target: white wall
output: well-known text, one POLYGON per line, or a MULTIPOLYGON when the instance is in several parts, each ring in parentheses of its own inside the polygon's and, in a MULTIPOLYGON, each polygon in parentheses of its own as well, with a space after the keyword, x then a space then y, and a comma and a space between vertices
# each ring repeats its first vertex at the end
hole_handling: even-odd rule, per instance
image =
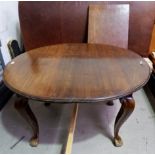
POLYGON ((21 41, 20 36, 20 30, 18 14, 18 2, 16 1, 0 1, 0 33, 0 37, 1 43, 2 45, 1 50, 5 64, 7 64, 11 59, 7 45, 8 41, 12 39, 16 39, 19 43, 19 45, 21 41), (3 29, 3 33, 2 31, 3 29))

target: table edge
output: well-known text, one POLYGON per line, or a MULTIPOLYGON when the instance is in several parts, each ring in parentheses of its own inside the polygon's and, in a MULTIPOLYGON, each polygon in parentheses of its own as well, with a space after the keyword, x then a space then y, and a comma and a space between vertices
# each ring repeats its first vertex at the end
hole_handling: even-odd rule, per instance
MULTIPOLYGON (((106 101, 118 99, 124 97, 133 93, 140 89, 149 81, 151 74, 151 70, 149 66, 148 67, 148 71, 149 73, 147 78, 143 83, 138 85, 134 88, 125 92, 124 90, 124 92, 113 96, 103 97, 86 98, 56 98, 42 97, 29 95, 22 92, 14 88, 8 84, 4 77, 5 70, 4 68, 3 77, 3 81, 6 86, 12 91, 17 94, 26 98, 39 101, 47 102, 51 102, 66 103, 84 103, 90 103, 106 101)), ((62 44, 56 44, 51 46, 54 46, 68 44, 95 44, 93 43, 64 43, 62 44)), ((124 49, 127 50, 141 57, 140 55, 133 51, 129 49, 124 49)), ((116 46, 105 44, 100 44, 94 43, 98 45, 103 45, 116 47, 116 46)), ((46 47, 48 46, 44 46, 42 47, 38 47, 41 48, 46 47)), ((33 51, 35 49, 33 49, 29 51, 33 51)), ((122 48, 118 47, 118 48, 123 49, 125 48, 122 48)), ((10 61, 7 65, 11 63, 10 61)), ((34 48, 37 49, 39 48, 34 48)), ((146 64, 148 65, 147 62, 146 64)))
POLYGON ((3 77, 3 80, 4 84, 12 91, 17 94, 26 98, 38 101, 45 102, 49 102, 66 103, 90 103, 106 101, 114 100, 119 99, 123 97, 127 96, 135 92, 140 89, 144 86, 145 86, 148 81, 149 81, 151 75, 151 70, 149 67, 149 73, 148 78, 144 81, 145 82, 132 89, 128 91, 122 93, 118 95, 106 97, 86 98, 87 99, 83 98, 58 98, 60 99, 52 98, 50 100, 49 96, 48 98, 44 97, 33 96, 25 94, 24 93, 19 91, 20 90, 16 90, 9 85, 4 79, 3 77))

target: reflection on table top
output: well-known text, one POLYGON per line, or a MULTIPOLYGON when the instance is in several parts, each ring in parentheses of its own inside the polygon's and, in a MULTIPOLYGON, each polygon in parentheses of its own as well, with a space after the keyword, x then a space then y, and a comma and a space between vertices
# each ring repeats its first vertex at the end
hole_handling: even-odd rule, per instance
POLYGON ((107 45, 95 44, 57 44, 59 45, 47 46, 43 47, 32 50, 25 53, 17 57, 10 62, 6 67, 4 73, 4 81, 7 86, 12 90, 17 93, 25 96, 31 98, 39 100, 48 101, 77 102, 91 102, 95 101, 108 100, 120 97, 131 93, 142 87, 148 80, 150 75, 150 70, 147 64, 140 56, 135 53, 131 51, 116 47, 107 45))

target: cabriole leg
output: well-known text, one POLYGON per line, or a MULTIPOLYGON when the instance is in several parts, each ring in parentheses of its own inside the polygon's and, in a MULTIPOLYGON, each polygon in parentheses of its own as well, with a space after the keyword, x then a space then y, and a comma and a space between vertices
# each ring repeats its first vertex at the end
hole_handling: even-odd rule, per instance
POLYGON ((115 121, 114 130, 114 142, 115 146, 119 147, 123 145, 123 142, 121 138, 118 133, 119 133, 120 128, 123 124, 126 121, 133 111, 135 106, 135 102, 132 96, 132 95, 119 99, 121 100, 120 101, 122 105, 119 112, 118 113, 115 121))
POLYGON ((37 120, 34 115, 28 103, 28 99, 18 96, 18 97, 15 103, 15 108, 19 113, 28 123, 32 129, 33 133, 33 135, 31 139, 30 140, 30 145, 34 147, 36 147, 38 145, 39 141, 39 128, 37 120))

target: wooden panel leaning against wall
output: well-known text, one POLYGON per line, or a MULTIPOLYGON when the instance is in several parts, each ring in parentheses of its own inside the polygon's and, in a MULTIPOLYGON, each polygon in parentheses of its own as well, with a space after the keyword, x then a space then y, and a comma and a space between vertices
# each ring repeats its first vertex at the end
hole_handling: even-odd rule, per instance
POLYGON ((95 43, 108 44, 128 49, 128 41, 129 21, 129 5, 127 4, 118 4, 116 5, 90 5, 89 8, 89 12, 88 31, 88 43, 95 43))
POLYGON ((138 53, 143 56, 148 56, 149 52, 148 53, 149 48, 150 40, 154 22, 155 16, 155 2, 141 2, 131 1, 111 2, 113 1, 107 2, 103 2, 105 1, 99 2, 96 1, 92 2, 85 1, 79 2, 81 1, 67 2, 25 2, 19 2, 19 10, 20 24, 24 43, 26 50, 28 50, 39 47, 52 44, 61 43, 77 42, 79 43, 83 42, 87 42, 88 13, 88 6, 91 4, 129 4, 130 6, 129 32, 129 41, 128 48, 138 53))

